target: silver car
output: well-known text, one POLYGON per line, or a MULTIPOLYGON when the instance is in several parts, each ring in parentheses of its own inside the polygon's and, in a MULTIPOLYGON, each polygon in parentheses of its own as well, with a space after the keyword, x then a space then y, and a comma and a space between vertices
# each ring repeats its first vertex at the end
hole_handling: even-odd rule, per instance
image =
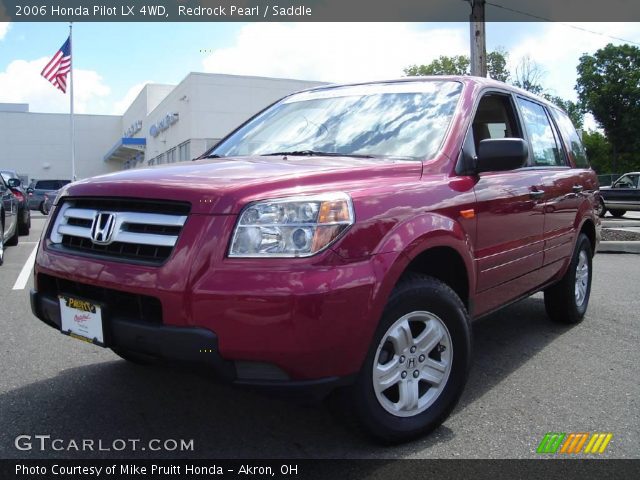
POLYGON ((44 208, 45 194, 47 192, 55 192, 64 186, 70 183, 70 180, 34 180, 29 186, 27 190, 29 209, 32 210, 38 210, 45 214, 44 208))

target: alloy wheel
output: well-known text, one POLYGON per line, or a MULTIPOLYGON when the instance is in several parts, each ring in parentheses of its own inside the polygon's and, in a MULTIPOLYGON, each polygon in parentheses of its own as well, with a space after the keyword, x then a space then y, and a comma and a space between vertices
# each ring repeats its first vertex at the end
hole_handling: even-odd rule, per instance
POLYGON ((581 306, 584 302, 587 296, 589 277, 589 265, 586 251, 581 250, 579 254, 578 263, 577 261, 575 276, 575 300, 577 306, 581 306))
POLYGON ((426 311, 414 311, 403 316, 394 323, 383 336, 377 350, 373 366, 373 385, 378 402, 387 412, 400 417, 410 417, 418 414, 429 408, 441 394, 448 380, 451 371, 453 354, 451 336, 445 324, 438 316, 426 311))

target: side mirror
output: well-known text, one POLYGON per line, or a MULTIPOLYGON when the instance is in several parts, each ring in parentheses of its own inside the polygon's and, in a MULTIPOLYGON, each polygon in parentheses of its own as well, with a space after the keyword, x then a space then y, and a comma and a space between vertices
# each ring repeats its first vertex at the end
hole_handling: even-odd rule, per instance
POLYGON ((16 188, 21 186, 21 180, 17 178, 10 178, 7 183, 10 188, 16 188))
POLYGON ((476 172, 479 173, 489 171, 504 171, 516 169, 522 167, 528 159, 528 145, 523 139, 517 138, 503 138, 501 139, 485 139, 480 142, 477 154, 476 172))

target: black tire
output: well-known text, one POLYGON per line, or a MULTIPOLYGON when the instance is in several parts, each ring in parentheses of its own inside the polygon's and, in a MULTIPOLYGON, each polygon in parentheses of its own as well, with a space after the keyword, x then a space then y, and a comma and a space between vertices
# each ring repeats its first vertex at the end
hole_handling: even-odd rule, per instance
POLYGON ((580 323, 583 319, 587 309, 590 296, 592 277, 592 260, 593 254, 591 244, 589 240, 585 234, 581 233, 578 238, 574 252, 567 271, 560 281, 544 291, 544 297, 545 307, 548 315, 554 322, 566 324, 575 324, 580 323), (586 292, 580 301, 576 296, 576 282, 577 270, 580 261, 581 251, 586 255, 586 262, 588 269, 588 275, 586 281, 586 292))
POLYGON ((14 232, 12 236, 6 241, 5 245, 10 246, 14 246, 18 245, 19 241, 19 228, 18 224, 15 224, 14 232))
POLYGON ((19 236, 20 235, 24 236, 29 235, 30 229, 30 217, 29 210, 25 207, 22 213, 18 228, 19 232, 19 236))
POLYGON ((610 209, 609 211, 613 217, 617 218, 621 218, 622 217, 626 214, 626 210, 616 210, 610 209))
MULTIPOLYGON (((471 362, 471 329, 469 316, 461 300, 449 286, 431 276, 411 275, 400 282, 392 293, 387 304, 360 373, 350 392, 354 414, 367 433, 383 443, 391 444, 406 441, 427 433, 439 426, 450 414, 460 397, 466 382, 471 362), (451 343, 450 370, 440 389, 436 387, 435 401, 425 404, 426 409, 415 413, 407 412, 404 417, 394 414, 384 407, 375 390, 373 376, 374 362, 378 362, 379 347, 384 348, 383 337, 386 342, 390 328, 407 315, 417 312, 426 312, 437 317, 446 328, 451 343)), ((403 370, 406 380, 398 380, 398 403, 400 399, 401 382, 414 386, 418 396, 422 398, 419 385, 422 379, 413 380, 404 372, 413 370, 414 374, 423 367, 418 364, 417 354, 412 349, 411 358, 402 356, 405 363, 395 368, 403 370)), ((439 340, 432 352, 437 350, 438 361, 442 346, 439 340)), ((402 362, 397 351, 393 355, 394 363, 402 362)), ((412 388, 407 385, 406 392, 412 388)), ((430 391, 430 385, 425 392, 430 391)))
POLYGON ((39 207, 39 211, 44 215, 47 215, 47 213, 45 209, 44 202, 42 202, 39 207))
POLYGON ((598 200, 598 205, 596 209, 596 214, 601 218, 603 218, 606 214, 607 211, 603 200, 601 199, 598 200))
POLYGON ((116 347, 112 347, 111 350, 117 355, 121 358, 129 362, 139 365, 152 365, 158 362, 157 358, 149 355, 141 354, 143 353, 134 352, 116 347))

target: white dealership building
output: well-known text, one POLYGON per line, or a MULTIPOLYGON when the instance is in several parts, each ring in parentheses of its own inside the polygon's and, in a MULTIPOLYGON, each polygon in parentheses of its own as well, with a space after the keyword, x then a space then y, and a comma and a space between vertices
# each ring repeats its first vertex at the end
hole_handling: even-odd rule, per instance
MULTIPOLYGON (((147 84, 128 108, 123 115, 102 115, 78 114, 74 115, 76 172, 78 179, 125 169, 191 160, 201 154, 225 135, 252 115, 276 100, 295 91, 322 84, 318 82, 273 78, 200 73, 190 73, 177 85, 147 84)), ((71 178, 70 119, 69 114, 31 113, 27 104, 0 104, 0 169, 16 170, 23 180, 44 179, 67 179, 71 178)))

